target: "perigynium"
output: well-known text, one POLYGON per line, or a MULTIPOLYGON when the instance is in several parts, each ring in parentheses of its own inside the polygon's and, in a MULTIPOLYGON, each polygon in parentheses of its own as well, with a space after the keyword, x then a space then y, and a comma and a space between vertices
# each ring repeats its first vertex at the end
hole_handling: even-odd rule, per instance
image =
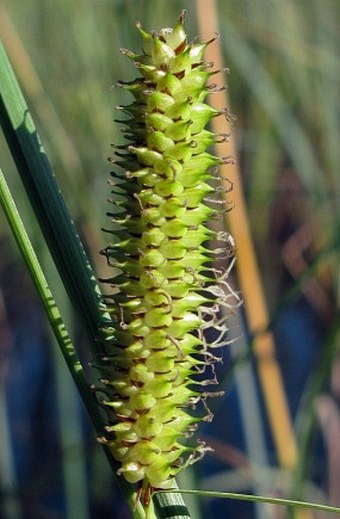
POLYGON ((222 392, 212 392, 208 386, 217 384, 213 363, 219 360, 213 351, 228 341, 224 310, 233 306, 234 293, 230 289, 227 279, 233 260, 233 241, 228 232, 207 224, 210 220, 223 221, 223 205, 217 172, 220 164, 229 162, 229 158, 221 159, 206 151, 210 146, 226 139, 227 135, 215 135, 206 128, 211 119, 222 114, 204 102, 208 93, 217 89, 216 85, 207 86, 208 79, 216 72, 203 59, 204 50, 209 43, 188 43, 184 28, 184 10, 175 28, 148 33, 136 24, 142 39, 142 55, 123 50, 137 68, 140 76, 132 82, 119 82, 120 87, 130 92, 134 99, 128 106, 118 106, 128 117, 123 120, 126 143, 119 147, 111 160, 115 167, 110 183, 113 193, 110 228, 106 231, 112 235, 112 242, 102 251, 113 270, 112 278, 104 280, 111 286, 111 293, 105 296, 105 309, 111 317, 104 324, 106 354, 98 359, 97 366, 101 370, 104 396, 101 402, 108 412, 108 422, 105 435, 100 439, 110 447, 114 458, 121 463, 118 473, 131 483, 137 483, 144 503, 148 504, 153 489, 169 489, 179 471, 200 459, 208 448, 203 441, 189 441, 200 421, 211 420, 212 416, 205 399, 222 392))

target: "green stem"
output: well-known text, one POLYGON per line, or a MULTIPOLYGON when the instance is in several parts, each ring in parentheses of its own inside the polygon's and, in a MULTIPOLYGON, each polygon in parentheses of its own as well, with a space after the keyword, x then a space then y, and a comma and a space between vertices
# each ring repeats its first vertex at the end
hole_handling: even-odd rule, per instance
POLYGON ((91 410, 91 415, 96 408, 93 404, 93 396, 89 397, 89 388, 80 362, 62 319, 61 315, 56 304, 33 248, 17 209, 2 171, 0 169, 0 201, 13 235, 16 241, 39 295, 53 331, 69 369, 79 390, 83 396, 86 406, 91 410))

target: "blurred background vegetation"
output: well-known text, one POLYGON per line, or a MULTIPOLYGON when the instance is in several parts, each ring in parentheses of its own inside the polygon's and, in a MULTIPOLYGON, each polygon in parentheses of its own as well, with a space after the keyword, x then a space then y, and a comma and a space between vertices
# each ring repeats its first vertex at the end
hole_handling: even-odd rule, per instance
MULTIPOLYGON (((292 468, 281 467, 257 369, 264 360, 253 355, 254 332, 247 329, 247 307, 252 305, 252 293, 245 294, 246 308, 234 317, 237 342, 225 352, 222 378, 227 395, 215 408, 215 421, 201 430, 216 450, 183 477, 183 487, 262 493, 318 501, 340 506, 340 379, 339 338, 340 108, 339 103, 340 69, 339 55, 340 3, 336 0, 221 0, 216 3, 224 65, 232 71, 228 78, 229 107, 237 116, 234 131, 249 220, 276 347, 276 358, 283 377, 285 396, 296 437, 298 455, 292 468)), ((110 144, 122 142, 119 126, 113 123, 115 106, 129 100, 122 90, 113 87, 118 79, 131 80, 136 72, 119 51, 122 46, 136 51, 141 47, 134 25, 138 19, 147 30, 173 25, 183 7, 188 10, 186 29, 191 38, 200 34, 195 0, 29 0, 2 0, 0 7, 0 35, 13 64, 69 208, 100 276, 106 269, 97 252, 105 245, 100 229, 105 223, 110 144)), ((90 519, 129 517, 113 485, 112 478, 60 355, 55 349, 35 295, 4 218, 0 215, 0 519, 90 519)), ((1 133, 0 160, 50 280, 81 349, 85 347, 62 288, 58 283, 1 133)), ((194 517, 278 519, 293 516, 293 512, 272 507, 203 499, 189 503, 194 517)), ((319 512, 298 517, 324 517, 319 512)), ((234 181, 232 167, 226 174, 234 181)), ((206 18, 211 15, 206 1, 206 18)))

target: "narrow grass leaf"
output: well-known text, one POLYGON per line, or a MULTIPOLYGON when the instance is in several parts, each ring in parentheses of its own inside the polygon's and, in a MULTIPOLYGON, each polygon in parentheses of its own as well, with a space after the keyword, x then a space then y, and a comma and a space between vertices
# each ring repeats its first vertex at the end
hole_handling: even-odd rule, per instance
POLYGON ((98 349, 98 329, 102 317, 98 305, 99 290, 90 263, 65 204, 50 164, 43 148, 27 106, 3 46, 0 42, 0 120, 5 136, 31 203, 65 287, 94 349, 98 349))

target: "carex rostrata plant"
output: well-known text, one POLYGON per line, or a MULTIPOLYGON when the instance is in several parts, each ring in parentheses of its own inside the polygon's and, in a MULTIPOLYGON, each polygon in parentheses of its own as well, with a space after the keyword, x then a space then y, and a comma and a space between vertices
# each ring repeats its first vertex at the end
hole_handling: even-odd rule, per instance
POLYGON ((234 306, 236 297, 227 280, 233 260, 233 239, 222 227, 224 208, 217 172, 222 163, 231 162, 230 157, 221 159, 206 151, 210 146, 226 139, 228 135, 215 135, 206 128, 211 118, 222 115, 229 116, 227 111, 219 112, 204 102, 207 95, 219 87, 206 83, 213 74, 212 64, 203 62, 204 51, 209 42, 188 43, 184 27, 184 10, 176 26, 149 33, 136 24, 142 40, 142 54, 121 50, 138 69, 139 76, 132 82, 119 82, 118 86, 130 92, 133 97, 131 104, 117 107, 126 117, 122 120, 125 143, 116 147, 115 156, 109 160, 115 165, 110 182, 112 193, 109 233, 113 239, 102 252, 112 268, 112 278, 103 280, 111 286, 105 298, 106 316, 104 326, 106 355, 100 357, 96 365, 101 371, 103 397, 101 401, 108 414, 106 433, 100 440, 109 446, 115 459, 121 463, 118 473, 131 483, 137 483, 142 500, 147 507, 153 490, 171 488, 176 473, 201 458, 208 448, 203 441, 191 439, 200 421, 211 420, 212 415, 206 403, 207 397, 222 394, 211 387, 217 384, 214 365, 219 359, 214 352, 228 341, 225 311, 234 306))

